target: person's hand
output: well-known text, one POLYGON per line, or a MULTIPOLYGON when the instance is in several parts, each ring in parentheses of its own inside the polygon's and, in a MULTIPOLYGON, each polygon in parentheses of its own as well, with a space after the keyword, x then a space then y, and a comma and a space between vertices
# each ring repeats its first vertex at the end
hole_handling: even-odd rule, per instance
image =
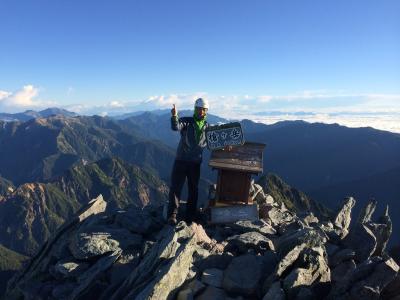
POLYGON ((173 104, 173 108, 171 110, 171 114, 172 116, 176 116, 177 114, 177 112, 175 104, 173 104))

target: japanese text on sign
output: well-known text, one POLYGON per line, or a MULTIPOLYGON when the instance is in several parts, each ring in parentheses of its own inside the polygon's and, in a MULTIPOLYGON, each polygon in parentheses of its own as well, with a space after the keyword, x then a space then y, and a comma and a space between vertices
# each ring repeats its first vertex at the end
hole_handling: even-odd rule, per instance
POLYGON ((210 150, 214 150, 223 148, 229 146, 242 145, 244 142, 243 135, 240 123, 236 122, 217 126, 211 126, 206 130, 207 145, 210 150))

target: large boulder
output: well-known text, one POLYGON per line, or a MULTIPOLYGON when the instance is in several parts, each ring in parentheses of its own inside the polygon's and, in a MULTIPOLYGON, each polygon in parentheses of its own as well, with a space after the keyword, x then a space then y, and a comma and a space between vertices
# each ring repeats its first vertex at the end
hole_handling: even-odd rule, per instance
POLYGON ((379 299, 380 296, 383 290, 389 283, 393 281, 399 271, 399 267, 393 259, 387 258, 374 257, 367 260, 357 266, 353 271, 349 272, 338 281, 333 284, 331 291, 327 299, 360 299, 366 300, 379 299))
POLYGON ((226 294, 223 289, 217 288, 212 286, 208 286, 197 298, 196 296, 196 300, 211 300, 209 299, 218 300, 226 300, 227 295, 226 294))
POLYGON ((398 297, 400 300, 400 273, 398 273, 395 279, 388 284, 384 289, 382 293, 383 299, 391 299, 395 298, 397 300, 398 297))
POLYGON ((301 254, 296 264, 296 268, 287 275, 283 282, 283 287, 290 298, 296 297, 301 288, 307 287, 311 289, 317 288, 321 294, 321 287, 323 286, 327 287, 331 280, 330 268, 328 266, 326 251, 321 247, 317 247, 309 249, 305 249, 301 254))
POLYGON ((207 269, 203 271, 201 281, 205 284, 209 285, 219 288, 223 287, 222 286, 223 274, 224 274, 223 270, 215 268, 211 268, 213 269, 207 269))
POLYGON ((134 233, 143 234, 148 234, 159 230, 163 227, 161 212, 157 213, 157 210, 152 210, 148 207, 142 208, 136 207, 132 207, 125 211, 118 211, 115 217, 115 222, 121 226, 129 230, 134 233))
POLYGON ((352 208, 354 207, 355 203, 355 199, 352 197, 347 197, 344 201, 341 207, 336 214, 336 215, 333 222, 335 226, 338 236, 342 239, 348 235, 349 229, 351 221, 351 216, 352 208))
POLYGON ((278 282, 273 283, 265 295, 264 294, 263 300, 285 300, 286 298, 286 296, 284 291, 281 286, 281 282, 280 281, 276 281, 278 282))
POLYGON ((259 284, 262 276, 263 264, 263 259, 259 256, 251 255, 247 254, 234 258, 224 273, 223 284, 223 288, 227 291, 231 293, 246 296, 254 296, 258 291, 259 284))
MULTIPOLYGON (((71 255, 67 248, 68 242, 68 236, 72 234, 89 218, 102 214, 106 210, 107 204, 101 195, 92 200, 85 206, 81 208, 69 222, 64 223, 42 247, 38 253, 21 272, 11 279, 8 285, 6 295, 6 299, 17 299, 22 297, 29 298, 33 294, 40 298, 48 298, 52 295, 52 290, 59 287, 58 291, 62 294, 63 292, 72 293, 71 284, 59 283, 54 283, 54 280, 47 282, 41 281, 41 277, 47 278, 52 277, 48 276, 62 257, 70 257, 71 255)), ((119 256, 116 253, 113 257, 119 256)))
POLYGON ((390 237, 392 233, 392 223, 391 219, 389 215, 389 208, 387 205, 384 214, 379 218, 378 223, 368 222, 367 225, 369 228, 373 233, 376 238, 377 242, 377 245, 375 250, 373 254, 373 256, 381 256, 384 252, 389 241, 390 237))
POLYGON ((270 224, 265 221, 261 219, 261 220, 252 221, 246 220, 238 221, 235 223, 231 225, 232 229, 241 233, 251 232, 255 231, 267 236, 272 236, 276 235, 276 231, 270 224))
POLYGON ((331 282, 334 284, 342 280, 348 274, 356 269, 356 264, 353 259, 346 261, 342 262, 336 266, 335 267, 331 267, 331 282))
POLYGON ((372 231, 364 224, 357 224, 351 231, 349 235, 345 240, 344 243, 346 247, 354 250, 356 254, 355 258, 358 262, 362 262, 370 258, 375 251, 377 244, 376 238, 372 231))
POLYGON ((273 242, 262 234, 258 232, 247 232, 242 234, 233 236, 227 239, 228 243, 226 247, 228 249, 237 249, 241 253, 246 253, 248 249, 253 249, 258 252, 263 252, 269 250, 274 250, 274 246, 273 242))
POLYGON ((190 269, 196 247, 196 239, 193 230, 182 221, 174 228, 168 226, 161 230, 158 237, 159 242, 155 244, 140 263, 112 295, 110 299, 132 298, 137 299, 166 299, 173 296, 177 290, 185 281, 190 269))
POLYGON ((287 223, 291 223, 293 221, 294 215, 282 205, 282 207, 277 207, 270 205, 266 204, 262 204, 260 208, 260 217, 270 224, 274 227, 278 227, 282 225, 287 223))
POLYGON ((309 228, 306 228, 291 232, 290 232, 280 237, 276 242, 278 252, 282 258, 296 246, 303 244, 309 247, 317 247, 323 245, 327 240, 327 238, 323 231, 316 229, 309 228))
POLYGON ((71 240, 69 245, 69 249, 75 258, 81 260, 87 259, 105 254, 106 253, 115 251, 120 250, 119 243, 117 240, 112 239, 110 234, 106 232, 98 232, 94 233, 79 233, 75 235, 71 240))
POLYGON ((331 257, 329 259, 329 265, 332 267, 334 267, 342 263, 342 262, 350 260, 354 258, 356 254, 352 249, 345 248, 337 252, 331 257))

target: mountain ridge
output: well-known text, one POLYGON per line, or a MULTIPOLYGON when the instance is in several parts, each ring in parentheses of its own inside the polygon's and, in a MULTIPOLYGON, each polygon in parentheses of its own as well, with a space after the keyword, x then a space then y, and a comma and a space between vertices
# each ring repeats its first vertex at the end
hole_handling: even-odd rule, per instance
POLYGON ((0 174, 6 178, 17 184, 29 181, 45 181, 62 172, 81 160, 94 161, 104 157, 119 156, 130 162, 138 164, 160 174, 164 178, 168 178, 173 158, 173 151, 167 146, 153 142, 141 136, 126 128, 122 128, 119 124, 110 119, 97 116, 91 117, 75 117, 51 116, 53 117, 33 119, 23 123, 19 122, 2 123, 5 126, 0 126, 0 174))
POLYGON ((39 118, 45 118, 54 115, 60 115, 72 117, 79 115, 74 112, 69 111, 65 109, 55 107, 51 107, 40 111, 28 110, 24 112, 16 113, 0 113, 0 120, 1 120, 9 122, 14 121, 19 121, 24 122, 32 119, 39 118))
POLYGON ((52 232, 66 221, 83 205, 101 192, 109 199, 109 209, 124 208, 131 204, 140 207, 151 205, 161 206, 167 199, 167 187, 163 181, 156 176, 138 167, 124 162, 117 158, 107 158, 94 163, 74 166, 63 174, 46 183, 35 182, 22 184, 12 193, 4 197, 0 204, 0 243, 13 250, 26 255, 33 255, 40 246, 48 239, 52 232))

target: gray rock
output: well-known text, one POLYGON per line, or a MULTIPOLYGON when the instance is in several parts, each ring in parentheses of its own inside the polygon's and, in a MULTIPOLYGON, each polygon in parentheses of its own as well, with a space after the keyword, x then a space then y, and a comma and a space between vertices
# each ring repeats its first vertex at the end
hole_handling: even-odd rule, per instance
POLYGON ((302 287, 301 287, 298 292, 295 298, 297 300, 312 300, 317 299, 315 295, 311 289, 310 288, 302 287))
POLYGON ((236 231, 239 231, 239 233, 243 233, 255 231, 267 236, 272 236, 276 234, 276 230, 270 225, 265 221, 261 219, 261 220, 252 221, 246 220, 242 221, 238 221, 230 226, 236 231))
POLYGON ((265 205, 262 205, 261 217, 266 221, 269 223, 274 227, 276 227, 286 223, 289 223, 293 221, 293 216, 291 212, 282 208, 278 208, 274 206, 270 206, 263 204, 265 205))
POLYGON ((194 279, 187 283, 185 283, 184 288, 186 289, 190 289, 195 297, 197 295, 206 288, 206 285, 205 285, 200 281, 196 279, 194 279))
POLYGON ((132 264, 136 265, 139 261, 140 259, 140 255, 141 251, 138 249, 129 249, 130 248, 123 250, 123 251, 120 256, 116 263, 119 264, 123 265, 124 264, 132 264))
POLYGON ((281 283, 278 281, 274 283, 273 283, 263 298, 263 300, 285 300, 286 298, 285 293, 281 287, 281 283))
POLYGON ((182 284, 186 279, 192 260, 195 244, 194 239, 191 239, 187 244, 182 246, 178 249, 174 260, 172 260, 166 265, 159 269, 157 276, 142 290, 137 294, 133 291, 128 294, 127 298, 134 296, 138 299, 159 299, 172 297, 175 290, 182 285, 182 284))
POLYGON ((341 239, 342 239, 347 236, 351 220, 351 211, 355 204, 355 199, 352 197, 347 197, 344 201, 341 208, 338 211, 335 218, 334 219, 334 224, 337 229, 337 233, 341 239))
POLYGON ((308 226, 311 226, 313 224, 317 224, 319 223, 319 219, 315 216, 313 216, 315 215, 311 212, 301 217, 302 221, 308 226))
POLYGON ((317 227, 323 231, 329 239, 329 242, 335 244, 340 244, 342 240, 342 239, 340 236, 341 233, 342 235, 342 231, 336 227, 329 221, 327 222, 321 222, 314 227, 317 227))
POLYGON ((196 239, 193 230, 182 221, 174 227, 166 226, 159 233, 157 237, 158 240, 149 251, 140 263, 119 287, 109 299, 131 298, 136 299, 145 299, 153 297, 155 299, 165 299, 172 296, 183 283, 186 279, 192 263, 193 254, 196 249, 196 239))
POLYGON ((363 296, 366 291, 370 291, 372 290, 376 291, 379 296, 382 291, 396 276, 398 271, 399 271, 399 267, 394 260, 390 258, 390 259, 380 262, 382 263, 377 264, 373 271, 368 277, 361 281, 356 283, 351 289, 350 294, 354 297, 361 295, 363 296))
POLYGON ((385 250, 389 240, 392 233, 392 223, 391 219, 389 215, 389 209, 387 205, 383 216, 380 217, 377 224, 370 222, 366 224, 373 233, 377 240, 377 244, 374 254, 373 252, 373 256, 382 256, 385 250))
POLYGON ((352 249, 343 249, 339 251, 329 259, 329 265, 332 267, 334 267, 345 261, 349 260, 354 258, 356 254, 352 249))
POLYGON ((135 207, 131 207, 128 211, 121 211, 116 215, 115 222, 121 226, 129 230, 134 233, 143 234, 148 234, 159 230, 163 225, 162 216, 157 214, 149 208, 145 208, 143 209, 135 207))
POLYGON ((285 255, 279 262, 276 269, 275 273, 277 277, 280 277, 288 268, 292 266, 292 265, 299 257, 301 252, 306 248, 307 248, 307 245, 303 243, 303 244, 298 245, 296 246, 285 255))
POLYGON ((210 252, 207 250, 200 247, 197 247, 194 253, 193 259, 193 263, 196 264, 196 262, 201 261, 202 261, 208 257, 209 255, 210 257, 210 252))
POLYGON ((382 291, 395 277, 400 268, 391 258, 385 259, 387 260, 378 257, 374 257, 365 261, 357 267, 354 271, 350 272, 339 281, 334 284, 327 299, 378 299, 382 291))
POLYGON ((223 289, 216 288, 212 286, 210 286, 206 288, 204 292, 199 295, 199 296, 194 299, 198 300, 226 300, 226 294, 223 289))
POLYGON ((72 256, 71 252, 69 251, 68 246, 69 241, 66 237, 65 239, 61 239, 59 240, 54 244, 51 252, 53 257, 58 260, 62 260, 68 257, 72 256))
POLYGON ((376 209, 377 203, 377 201, 373 199, 371 199, 361 211, 358 217, 357 222, 357 223, 362 224, 364 224, 371 221, 372 216, 376 209))
POLYGON ((278 252, 280 257, 284 257, 288 253, 296 246, 303 244, 305 244, 309 247, 322 246, 327 240, 327 238, 322 231, 317 231, 319 230, 308 228, 304 228, 306 229, 302 229, 292 232, 290 232, 282 236, 276 241, 278 252))
POLYGON ((223 253, 220 255, 211 255, 201 260, 198 260, 194 262, 194 264, 200 272, 202 272, 206 269, 213 268, 222 269, 226 269, 228 265, 229 265, 233 258, 233 254, 223 253))
POLYGON ((143 237, 139 234, 134 234, 132 233, 128 230, 124 228, 108 228, 108 233, 110 233, 112 239, 113 239, 119 242, 121 250, 122 249, 130 248, 134 248, 138 249, 142 246, 143 242, 143 237))
POLYGON ((358 224, 353 228, 352 228, 349 235, 345 238, 344 243, 346 247, 354 250, 356 254, 355 258, 357 262, 362 262, 366 260, 371 257, 371 256, 375 251, 377 244, 376 238, 370 229, 364 224, 358 224))
POLYGON ((252 255, 242 255, 234 258, 224 273, 223 283, 223 287, 227 292, 241 295, 245 296, 249 296, 254 295, 257 291, 258 285, 260 280, 262 276, 262 258, 252 255))
POLYGON ((79 276, 77 280, 79 286, 72 291, 68 299, 76 299, 83 294, 89 289, 92 284, 95 284, 96 279, 102 274, 109 268, 113 265, 113 264, 118 258, 121 253, 121 250, 116 250, 108 255, 101 258, 91 267, 86 271, 79 276))
MULTIPOLYGON (((21 298, 27 289, 24 286, 29 282, 33 282, 35 277, 36 279, 40 273, 49 270, 50 265, 55 262, 52 261, 53 257, 60 259, 57 255, 53 255, 54 251, 59 254, 61 253, 60 248, 65 245, 66 236, 90 216, 103 213, 105 211, 107 204, 100 195, 95 199, 91 200, 87 205, 81 208, 69 222, 65 222, 62 226, 60 226, 52 236, 43 246, 37 254, 21 272, 10 280, 8 284, 7 293, 7 298, 21 298)), ((35 284, 36 288, 40 288, 37 282, 35 284)), ((27 291, 28 295, 33 293, 27 291)))
POLYGON ((111 238, 111 234, 104 232, 99 232, 97 233, 79 233, 75 234, 71 240, 69 245, 69 249, 74 257, 78 259, 82 260, 102 255, 106 253, 121 250, 119 246, 119 242, 111 238))
POLYGON ((259 252, 270 250, 274 250, 274 246, 272 241, 263 235, 257 232, 247 232, 242 234, 233 236, 227 239, 228 243, 226 247, 229 249, 234 248, 238 248, 239 252, 243 253, 247 252, 247 249, 253 249, 259 252))
POLYGON ((140 261, 140 253, 136 250, 125 250, 111 268, 108 273, 108 280, 111 285, 116 285, 122 283, 138 265, 140 261))
POLYGON ((198 271, 194 265, 193 264, 190 268, 185 280, 185 281, 189 281, 195 279, 197 276, 198 271))
POLYGON ((182 290, 178 293, 177 300, 193 300, 194 298, 194 296, 192 290, 188 289, 183 289, 185 290, 182 290))
POLYGON ((264 192, 261 186, 257 184, 253 184, 250 191, 250 196, 254 202, 255 202, 259 205, 267 204, 270 205, 276 205, 276 204, 272 196, 268 194, 264 193, 264 192))
POLYGON ((296 217, 295 216, 291 222, 289 222, 281 224, 278 228, 278 234, 281 235, 285 235, 301 230, 305 229, 308 227, 303 221, 296 217))
POLYGON ((58 262, 54 267, 54 270, 65 277, 73 277, 85 271, 89 268, 89 264, 83 262, 79 262, 72 259, 72 258, 68 258, 58 262))
POLYGON ((253 183, 252 183, 250 187, 250 196, 253 201, 255 200, 258 204, 261 204, 265 202, 265 197, 263 189, 260 185, 253 183))
POLYGON ((265 202, 266 204, 270 204, 271 205, 275 203, 275 202, 274 198, 270 195, 269 194, 265 194, 265 202))
POLYGON ((99 214, 105 212, 107 206, 107 202, 103 199, 102 195, 99 195, 98 197, 88 202, 88 204, 79 211, 76 216, 78 223, 81 223, 90 216, 99 214))
POLYGON ((290 299, 295 298, 297 294, 299 289, 303 286, 311 286, 314 282, 316 278, 313 275, 313 271, 305 268, 296 268, 284 279, 283 284, 284 289, 288 294, 290 299))
POLYGON ((223 270, 222 270, 214 268, 212 269, 207 269, 203 271, 201 281, 206 284, 209 285, 219 288, 221 288, 222 287, 223 273, 224 275, 223 270))
POLYGON ((329 257, 333 256, 340 248, 336 245, 328 242, 325 245, 326 251, 329 257))
POLYGON ((384 299, 393 299, 391 298, 399 297, 400 299, 400 273, 398 273, 395 279, 390 282, 384 289, 382 293, 384 299))
POLYGON ((265 278, 271 275, 275 270, 279 261, 279 257, 278 256, 275 252, 271 251, 266 251, 268 252, 265 252, 262 258, 263 260, 263 277, 265 277, 265 278))
POLYGON ((283 284, 284 290, 286 291, 290 298, 296 297, 299 291, 303 287, 309 287, 311 288, 315 286, 329 283, 331 279, 330 269, 329 269, 327 261, 327 255, 322 247, 316 247, 318 248, 307 249, 302 253, 300 258, 299 264, 303 266, 295 269, 284 279, 283 284))
POLYGON ((67 282, 67 283, 60 284, 53 288, 52 292, 52 296, 57 299, 66 299, 75 288, 77 288, 78 285, 75 283, 71 282, 67 282))
POLYGON ((331 281, 334 283, 341 281, 345 276, 356 269, 356 265, 354 261, 355 260, 350 259, 352 260, 345 261, 341 263, 332 269, 331 276, 331 281))

